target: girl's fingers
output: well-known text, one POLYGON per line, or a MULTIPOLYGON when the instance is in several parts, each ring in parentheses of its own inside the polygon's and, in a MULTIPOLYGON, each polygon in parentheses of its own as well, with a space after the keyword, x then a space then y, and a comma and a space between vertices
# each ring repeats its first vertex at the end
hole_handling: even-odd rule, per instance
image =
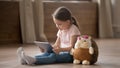
POLYGON ((53 51, 57 54, 59 54, 59 50, 57 49, 53 49, 53 51))

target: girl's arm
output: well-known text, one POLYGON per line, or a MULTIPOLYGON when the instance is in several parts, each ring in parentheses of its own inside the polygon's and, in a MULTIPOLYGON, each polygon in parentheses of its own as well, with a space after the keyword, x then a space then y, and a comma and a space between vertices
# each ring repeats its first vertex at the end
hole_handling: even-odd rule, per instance
POLYGON ((64 48, 60 48, 61 51, 68 51, 69 52, 74 46, 77 40, 78 35, 73 35, 75 36, 70 37, 70 47, 64 48))
POLYGON ((77 36, 79 35, 75 35, 71 37, 70 38, 70 47, 64 48, 59 48, 61 47, 55 48, 54 47, 53 51, 58 54, 60 52, 66 51, 70 52, 70 51, 74 46, 77 39, 77 36))
POLYGON ((60 47, 60 39, 61 38, 57 37, 56 41, 52 47, 54 48, 55 47, 60 47))

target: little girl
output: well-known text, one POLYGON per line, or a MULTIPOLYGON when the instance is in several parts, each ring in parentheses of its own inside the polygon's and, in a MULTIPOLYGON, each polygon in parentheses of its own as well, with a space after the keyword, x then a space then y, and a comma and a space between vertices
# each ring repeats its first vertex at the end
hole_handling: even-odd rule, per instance
POLYGON ((46 52, 41 55, 38 55, 34 57, 31 57, 25 54, 22 47, 18 48, 17 52, 18 54, 18 56, 20 60, 21 64, 25 64, 29 65, 36 64, 44 64, 59 63, 68 63, 73 61, 73 57, 70 55, 70 51, 72 47, 73 48, 77 39, 77 36, 81 35, 80 34, 80 30, 79 32, 78 26, 75 19, 73 18, 71 13, 70 10, 63 6, 64 7, 60 7, 52 14, 53 20, 57 28, 58 28, 57 39, 54 45, 49 45, 53 47, 50 49, 51 51, 46 52))

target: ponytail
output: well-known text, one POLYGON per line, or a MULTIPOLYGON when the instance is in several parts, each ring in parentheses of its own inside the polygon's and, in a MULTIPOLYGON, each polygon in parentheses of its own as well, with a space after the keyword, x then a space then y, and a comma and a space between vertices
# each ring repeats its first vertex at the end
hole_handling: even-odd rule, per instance
POLYGON ((75 18, 73 17, 71 17, 72 23, 78 27, 79 27, 75 18))

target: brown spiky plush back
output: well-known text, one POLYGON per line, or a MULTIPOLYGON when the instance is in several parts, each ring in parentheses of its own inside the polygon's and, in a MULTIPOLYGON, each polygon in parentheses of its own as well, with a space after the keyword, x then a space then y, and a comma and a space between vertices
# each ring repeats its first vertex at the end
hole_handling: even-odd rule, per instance
POLYGON ((92 46, 94 49, 94 54, 92 55, 91 64, 93 64, 97 62, 98 58, 99 50, 98 51, 98 46, 94 40, 92 38, 92 46))

